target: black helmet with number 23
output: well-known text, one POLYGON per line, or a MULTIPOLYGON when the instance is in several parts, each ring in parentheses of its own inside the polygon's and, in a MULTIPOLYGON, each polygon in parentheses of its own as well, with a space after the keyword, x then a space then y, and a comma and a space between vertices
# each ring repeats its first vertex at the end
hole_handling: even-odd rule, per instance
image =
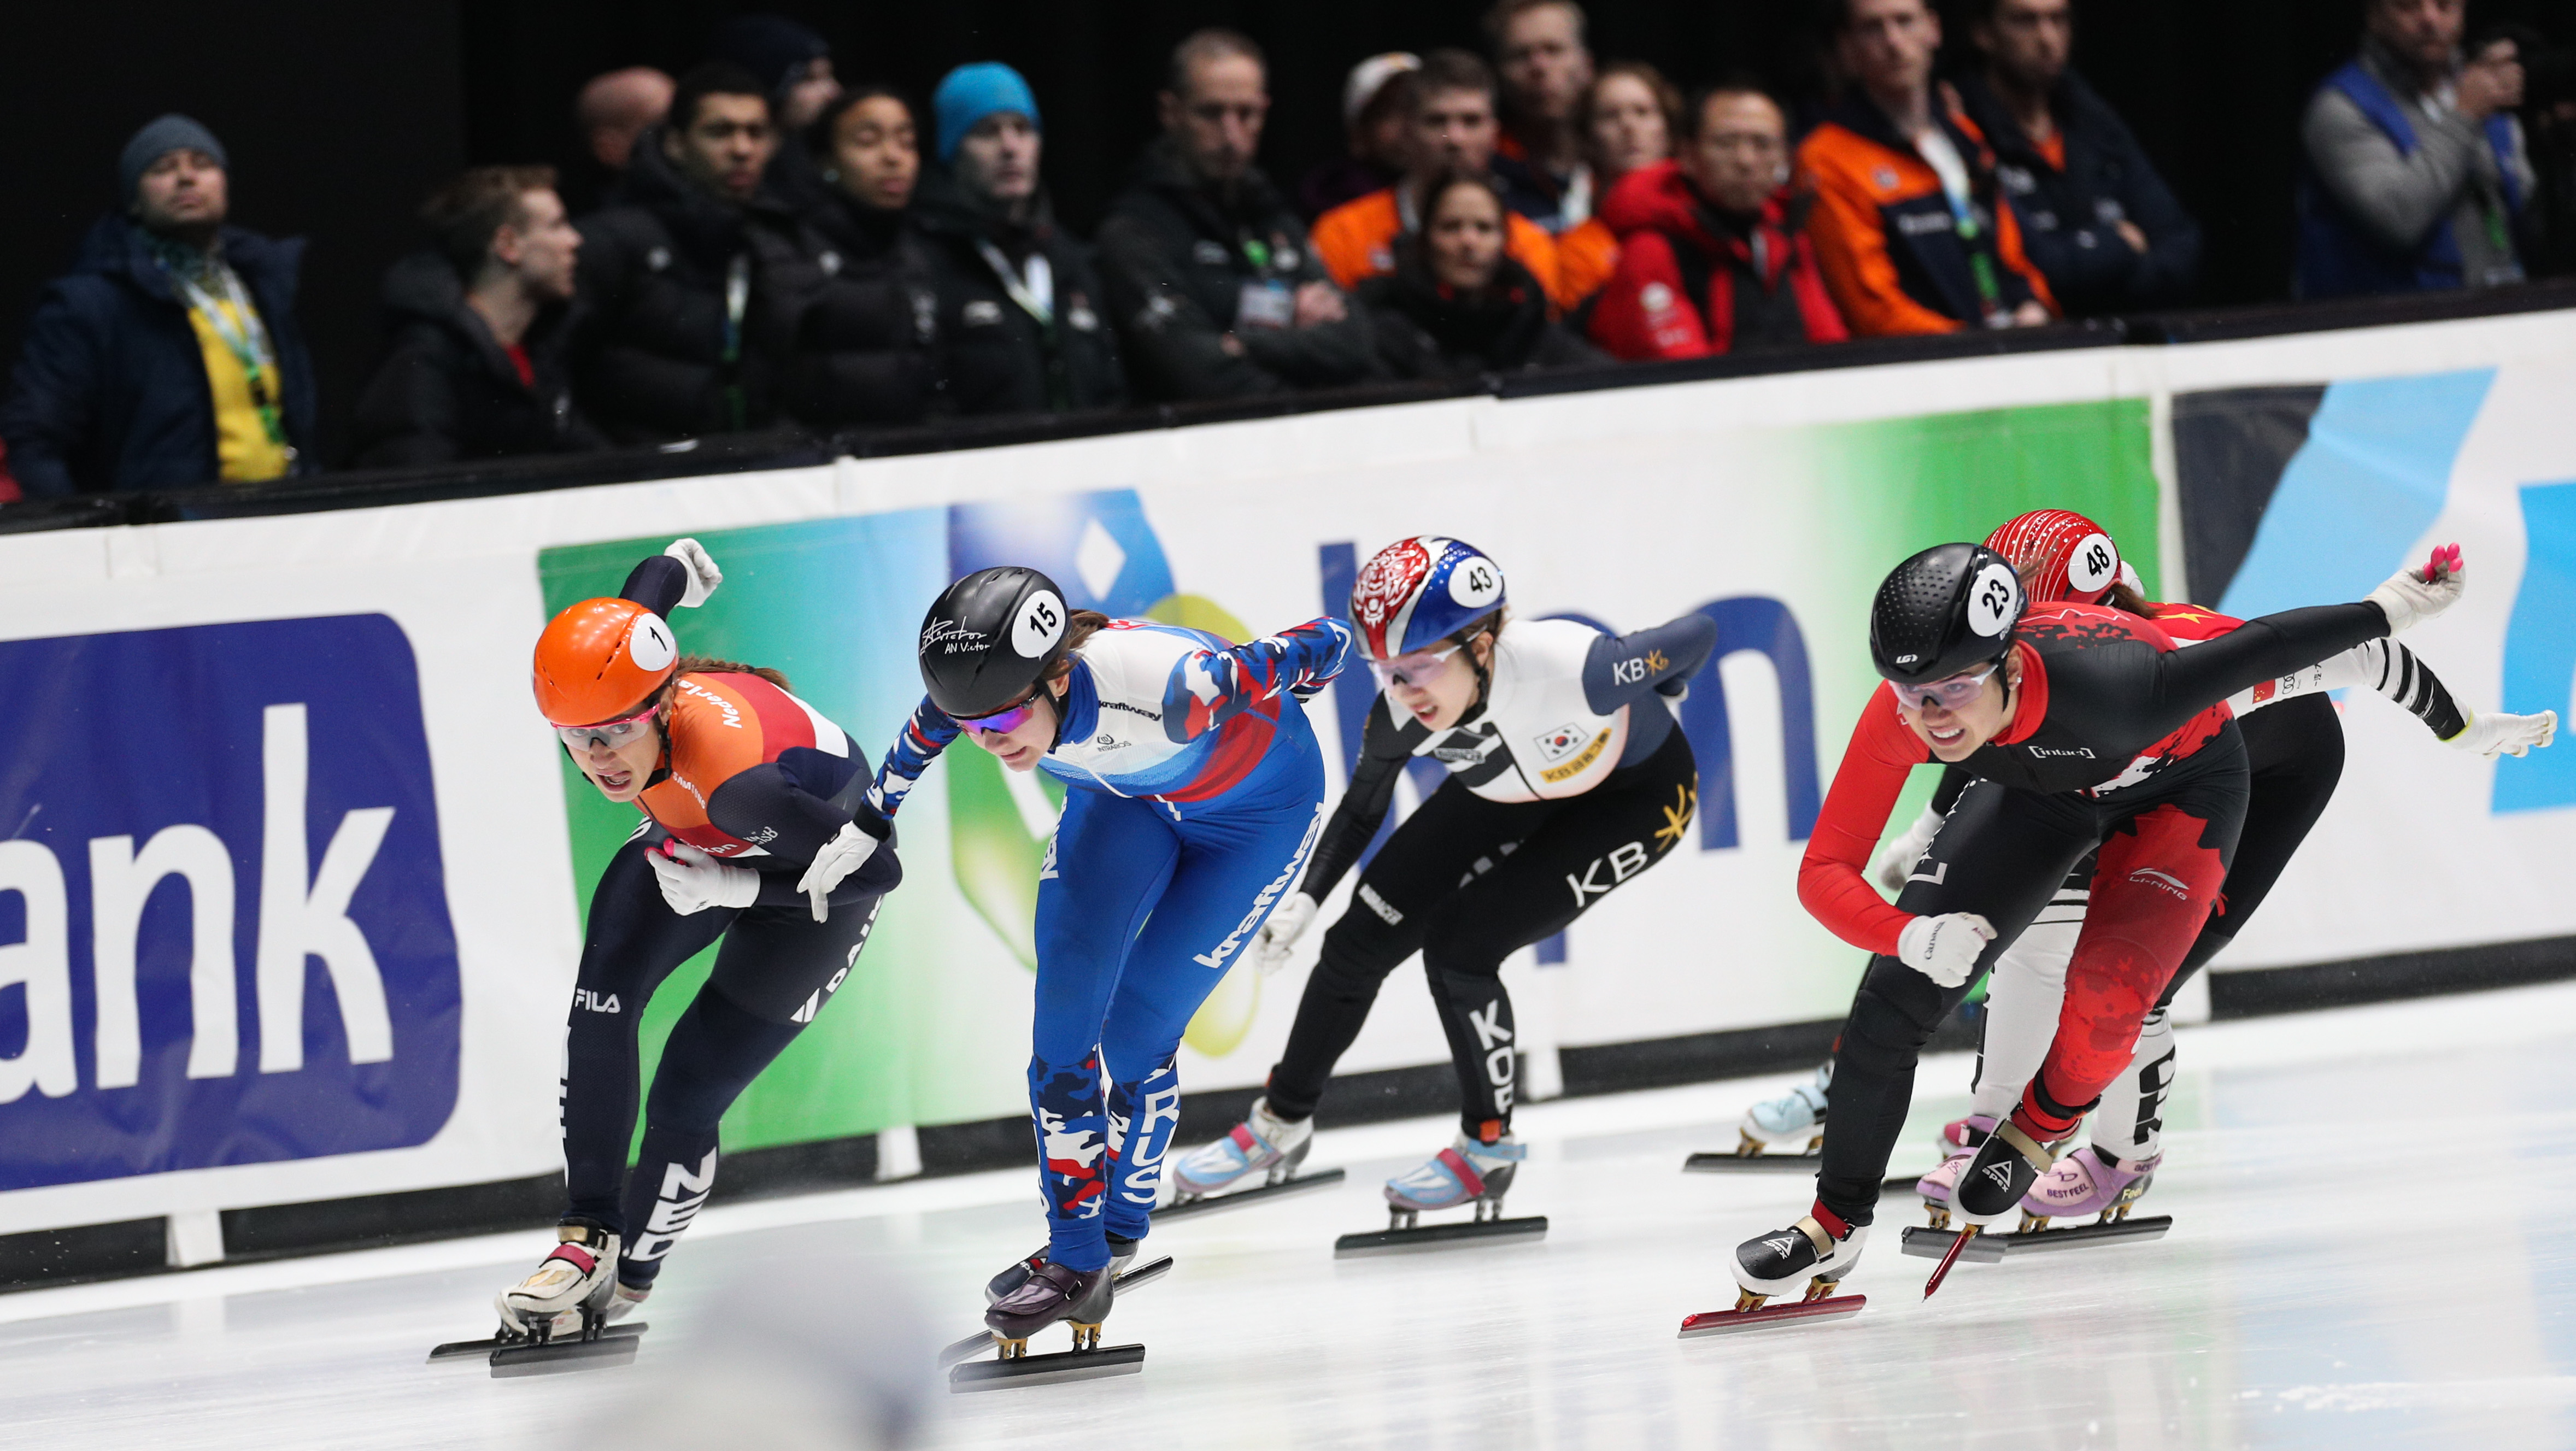
POLYGON ((1883 677, 1903 687, 1937 681, 2001 658, 2009 650, 2011 633, 2027 606, 2025 591, 2014 566, 1998 552, 1978 544, 1950 543, 1924 550, 1901 563, 1883 581, 1872 604, 1869 639, 1874 666, 1883 677))

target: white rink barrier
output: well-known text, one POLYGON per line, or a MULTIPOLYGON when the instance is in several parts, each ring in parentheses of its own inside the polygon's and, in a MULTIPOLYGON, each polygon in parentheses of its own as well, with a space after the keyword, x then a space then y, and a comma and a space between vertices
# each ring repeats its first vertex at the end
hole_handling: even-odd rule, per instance
MULTIPOLYGON (((1502 401, 1485 397, 822 466, 373 509, 0 537, 0 655, 13 686, 0 785, 0 1233, 496 1181, 557 1170, 556 1082, 588 878, 616 819, 576 789, 528 696, 528 649, 553 603, 612 590, 628 562, 681 534, 705 540, 729 575, 711 606, 673 621, 686 648, 780 664, 876 758, 914 701, 913 622, 951 571, 1013 557, 1049 568, 1080 602, 1259 632, 1322 613, 1358 559, 1403 533, 1457 533, 1503 562, 1515 610, 1631 629, 1699 608, 1719 620, 1725 651, 1681 709, 1702 768, 1697 814, 1670 855, 1604 860, 1607 905, 1509 968, 1533 1053, 1839 1017, 1862 962, 1797 907, 1793 876, 1809 821, 1869 687, 1864 615, 1871 587, 1905 553, 2042 505, 2081 507, 2114 528, 2157 592, 2241 613, 2351 598, 2440 541, 2464 545, 2473 579, 2466 603, 2407 639, 2470 707, 2567 711, 2576 645, 2576 315, 2547 313, 2257 340, 1867 367, 1502 401)), ((1008 1116, 1022 1104, 1029 988, 1021 879, 984 868, 1041 844, 1055 802, 1028 780, 938 766, 901 818, 907 876, 854 983, 727 1124, 734 1147, 1008 1116)), ((2576 898, 2557 879, 2576 846, 2576 749, 2499 765, 2442 749, 2404 712, 2364 696, 2345 715, 2349 760, 2336 802, 2259 917, 2215 969, 2229 972, 2576 935, 2576 898)), ((1184 1080, 1197 1089, 1257 1084, 1284 1040, 1308 955, 1270 982, 1232 972, 1192 1029, 1184 1080)), ((1446 1060, 1408 967, 1343 1066, 1354 1072, 1446 1060)), ((1365 677, 1311 705, 1339 785, 1365 677)))

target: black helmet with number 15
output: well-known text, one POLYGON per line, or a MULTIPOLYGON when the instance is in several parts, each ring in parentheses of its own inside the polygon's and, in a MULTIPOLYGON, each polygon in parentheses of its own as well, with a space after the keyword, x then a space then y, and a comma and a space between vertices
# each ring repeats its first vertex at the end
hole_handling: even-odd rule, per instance
POLYGON ((930 701, 953 719, 964 720, 995 714, 1023 700, 1065 652, 1070 613, 1061 590, 1048 576, 1031 568, 1011 566, 982 569, 955 582, 935 600, 924 620, 918 644, 919 667, 930 701))
POLYGON ((1874 665, 1883 677, 1902 686, 1938 681, 2000 658, 2009 650, 2011 632, 2025 611, 2026 594, 2014 566, 1996 551, 1977 544, 1951 543, 1924 550, 1903 562, 1885 578, 1874 600, 1870 620, 1870 645, 1874 665))

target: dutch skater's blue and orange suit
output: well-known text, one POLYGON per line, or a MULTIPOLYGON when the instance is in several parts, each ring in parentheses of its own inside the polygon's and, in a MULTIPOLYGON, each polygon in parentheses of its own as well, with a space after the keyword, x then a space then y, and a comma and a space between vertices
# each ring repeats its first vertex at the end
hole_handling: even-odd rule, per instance
MULTIPOLYGON (((1175 1053, 1188 1022, 1299 875, 1321 829, 1325 773, 1302 702, 1341 671, 1349 657, 1349 626, 1320 618, 1240 647, 1204 632, 1136 620, 1113 620, 1076 649, 1055 743, 1037 766, 1070 789, 1041 868, 1036 915, 1037 975, 1029 1088, 1050 1227, 1049 1259, 1073 1271, 1099 1270, 1110 1260, 1107 1236, 1144 1237, 1180 1104, 1175 1053)), ((891 816, 931 761, 961 729, 926 698, 886 757, 871 799, 891 816)))

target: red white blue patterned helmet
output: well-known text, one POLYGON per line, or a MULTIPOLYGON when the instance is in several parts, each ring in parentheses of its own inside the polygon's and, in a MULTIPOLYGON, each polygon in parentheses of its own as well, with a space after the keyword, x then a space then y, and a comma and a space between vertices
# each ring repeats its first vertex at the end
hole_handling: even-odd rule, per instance
POLYGON ((1362 653, 1371 660, 1384 661, 1428 648, 1506 606, 1504 573, 1490 558, 1464 541, 1438 536, 1413 536, 1387 546, 1372 557, 1357 575, 1350 602, 1350 617, 1358 632, 1362 653))

